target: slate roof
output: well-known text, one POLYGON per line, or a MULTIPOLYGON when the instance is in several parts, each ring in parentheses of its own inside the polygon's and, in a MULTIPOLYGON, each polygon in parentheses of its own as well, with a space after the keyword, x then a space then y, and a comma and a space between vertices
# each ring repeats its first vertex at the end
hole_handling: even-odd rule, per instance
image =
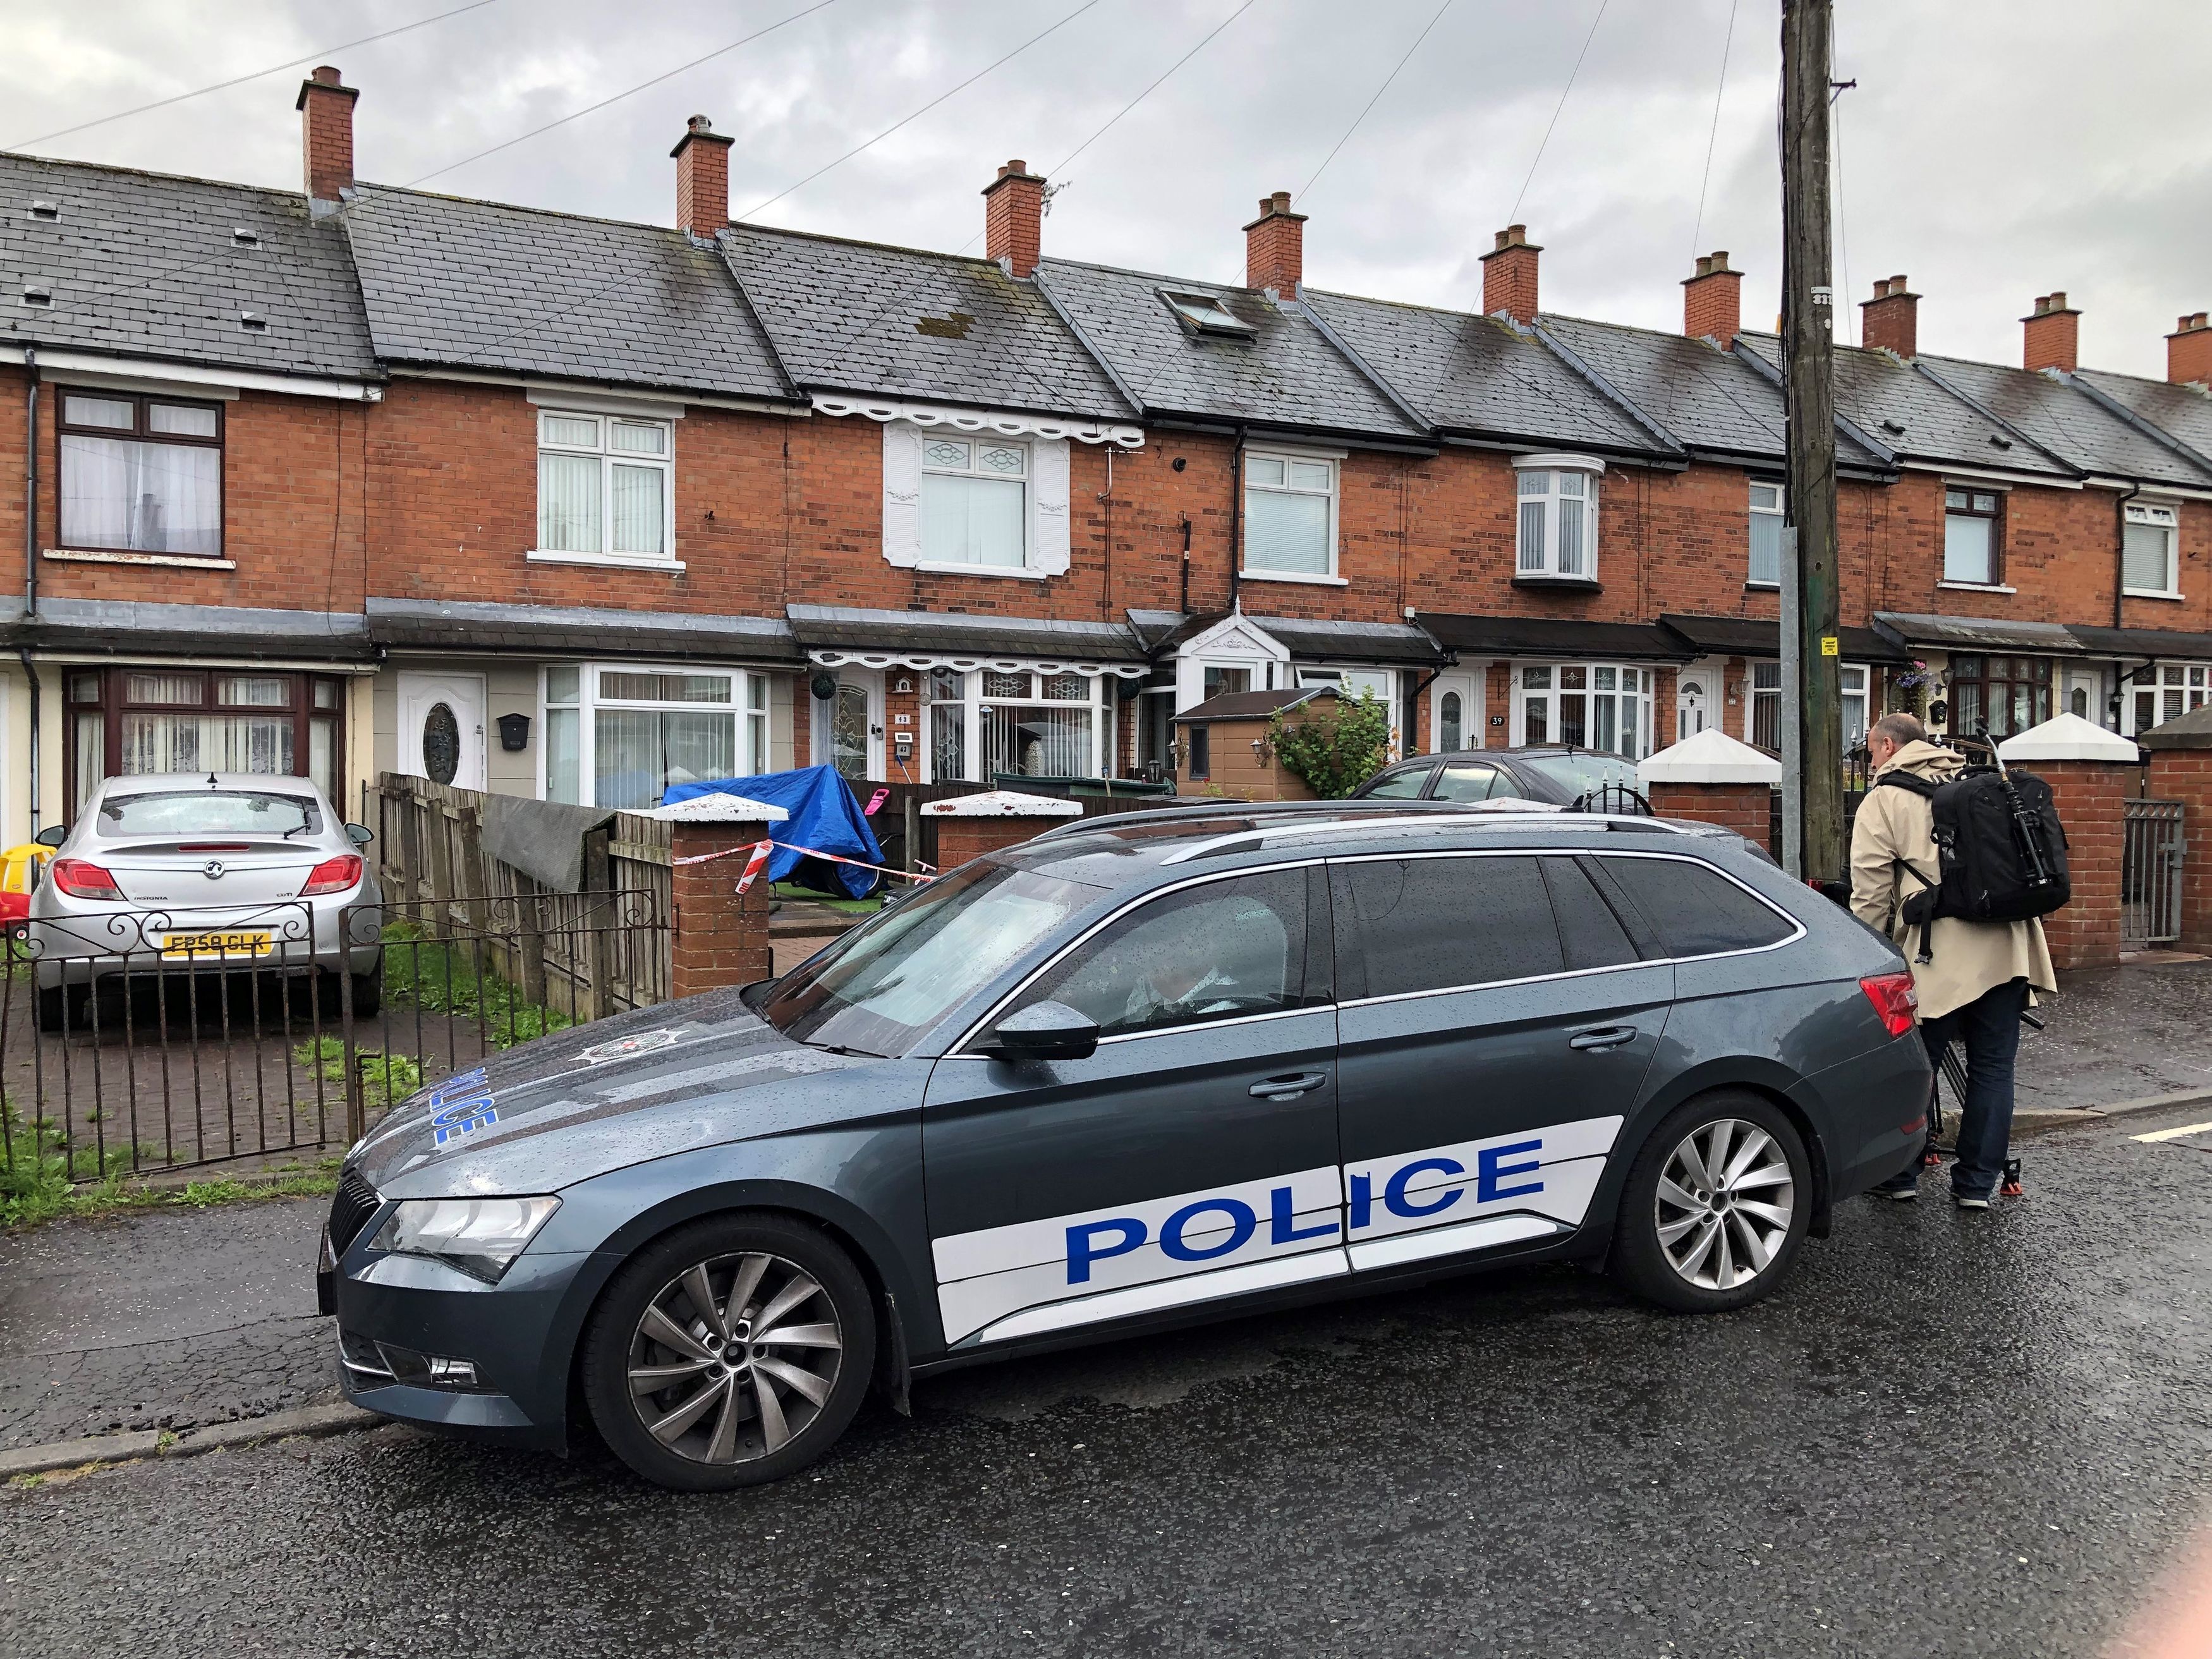
POLYGON ((2075 370, 2071 380, 2112 400, 2139 420, 2147 422, 2205 460, 2212 461, 2212 396, 2200 388, 2100 370, 2075 370))
MULTIPOLYGON (((1775 620, 1662 612, 1658 621, 1703 654, 1727 654, 1763 658, 1779 657, 1780 624, 1775 620)), ((1902 663, 1912 660, 1911 654, 1889 637, 1872 629, 1844 625, 1838 629, 1842 656, 1849 661, 1902 663)))
POLYGON ((1339 695, 1334 687, 1322 686, 1221 693, 1174 717, 1173 725, 1224 720, 1264 718, 1299 707, 1324 696, 1334 697, 1339 695))
POLYGON ((1036 278, 1117 380, 1155 417, 1182 417, 1261 425, 1274 430, 1425 441, 1426 430, 1401 411, 1295 305, 1275 302, 1252 290, 1076 262, 1047 259, 1036 278), (1188 331, 1160 296, 1162 289, 1213 297, 1255 331, 1249 340, 1199 337, 1188 331))
POLYGON ((1873 619, 1878 627, 1909 644, 1931 645, 1955 651, 2015 652, 2080 655, 2084 647, 2075 634, 2057 623, 1876 611, 1873 619))
MULTIPOLYGON (((1838 416, 1853 422, 1874 441, 1905 459, 2049 477, 2072 477, 2071 468, 2047 457, 1975 412, 1969 404, 1884 350, 1838 345, 1832 353, 1838 416), (1893 422, 1902 430, 1891 430, 1884 422, 1893 422)), ((1739 343, 1778 369, 1781 342, 1776 335, 1745 331, 1737 337, 1739 343)))
POLYGON ((2080 471, 2203 488, 2212 484, 2212 466, 2198 465, 2100 405, 2095 399, 2049 375, 1999 365, 1924 355, 1915 361, 1944 383, 2080 471))
POLYGON ((786 607, 791 631, 806 649, 1022 656, 1053 659, 1143 663, 1147 654, 1132 630, 1120 623, 1054 620, 992 613, 940 613, 794 604, 786 607))
POLYGON ((1328 330, 1428 422, 1443 431, 1522 439, 1549 445, 1650 453, 1661 448, 1655 437, 1540 342, 1496 319, 1469 313, 1306 289, 1304 301, 1328 330))
POLYGON ((363 616, 324 611, 40 596, 35 617, 26 620, 20 595, 0 599, 0 643, 121 656, 150 653, 173 654, 204 660, 213 659, 369 660, 374 653, 363 616))
POLYGON ((1426 630, 1459 656, 1585 657, 1597 659, 1688 661, 1697 654, 1679 636, 1657 623, 1586 621, 1576 618, 1501 617, 1420 611, 1417 619, 1426 630))
POLYGON ((805 659, 782 618, 464 601, 422 600, 372 597, 365 602, 368 634, 379 645, 419 648, 573 653, 635 657, 712 658, 798 664, 805 659))
POLYGON ((573 216, 407 190, 363 185, 343 212, 377 354, 392 362, 477 368, 786 402, 795 397, 718 254, 674 229, 573 216))
POLYGON ((343 233, 328 224, 313 224, 301 195, 126 169, 0 153, 0 341, 289 374, 380 379, 343 233), (51 290, 51 308, 23 304, 27 283, 51 290), (32 205, 43 200, 60 210, 52 222, 31 217, 32 205), (248 331, 240 319, 246 310, 267 319, 266 331, 248 331), (258 246, 238 246, 232 236, 237 228, 257 234, 258 246))
POLYGON ((1032 283, 1014 281, 994 261, 739 225, 720 239, 726 258, 789 375, 802 387, 871 392, 915 399, 1130 421, 1136 412, 1032 283))
MULTIPOLYGON (((1779 390, 1755 368, 1698 339, 1547 313, 1537 317, 1537 327, 1563 345, 1679 444, 1699 451, 1780 461, 1784 453, 1784 404, 1779 390)), ((1877 466, 1877 458, 1839 433, 1838 461, 1844 465, 1877 466)))

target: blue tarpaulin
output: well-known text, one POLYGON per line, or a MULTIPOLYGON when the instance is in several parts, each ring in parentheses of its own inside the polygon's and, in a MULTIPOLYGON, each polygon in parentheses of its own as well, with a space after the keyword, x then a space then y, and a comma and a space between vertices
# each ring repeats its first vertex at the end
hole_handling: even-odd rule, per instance
MULTIPOLYGON (((726 793, 781 807, 789 814, 788 820, 772 826, 769 833, 777 841, 882 865, 884 855, 847 780, 833 766, 821 765, 782 773, 676 784, 665 789, 660 805, 666 805, 702 795, 726 793)), ((870 871, 806 858, 786 846, 778 846, 766 868, 770 880, 787 880, 804 863, 811 866, 802 880, 817 890, 832 891, 831 877, 855 898, 867 895, 879 878, 870 871)))

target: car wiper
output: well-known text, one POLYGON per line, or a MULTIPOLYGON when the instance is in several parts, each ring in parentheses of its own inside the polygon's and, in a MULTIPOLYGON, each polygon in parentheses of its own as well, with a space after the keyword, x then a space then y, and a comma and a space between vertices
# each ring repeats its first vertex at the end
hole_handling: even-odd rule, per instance
POLYGON ((847 1046, 830 1043, 810 1042, 808 1045, 824 1051, 852 1057, 880 1058, 889 1057, 873 1052, 847 1046))
POLYGON ((304 821, 300 826, 281 832, 280 839, 289 840, 295 835, 305 833, 309 827, 304 821))

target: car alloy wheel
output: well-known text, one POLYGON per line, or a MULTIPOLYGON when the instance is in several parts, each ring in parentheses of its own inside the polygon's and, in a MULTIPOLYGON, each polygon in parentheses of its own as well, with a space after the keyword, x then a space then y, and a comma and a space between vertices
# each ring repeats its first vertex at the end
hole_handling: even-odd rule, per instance
POLYGON ((1725 1292, 1749 1285, 1773 1262, 1790 1237, 1796 1208, 1796 1183, 1786 1152, 1778 1139, 1758 1124, 1729 1116, 1699 1124, 1681 1139, 1667 1157, 1653 1197, 1656 1236, 1668 1263, 1685 1282, 1701 1290, 1725 1292))
POLYGON ((667 1281, 644 1308, 629 1341, 627 1377, 631 1402, 641 1426, 659 1443, 683 1458, 710 1466, 736 1466, 776 1454, 813 1423, 836 1388, 844 1358, 844 1335, 833 1298, 805 1267, 778 1255, 749 1251, 701 1261, 667 1281))

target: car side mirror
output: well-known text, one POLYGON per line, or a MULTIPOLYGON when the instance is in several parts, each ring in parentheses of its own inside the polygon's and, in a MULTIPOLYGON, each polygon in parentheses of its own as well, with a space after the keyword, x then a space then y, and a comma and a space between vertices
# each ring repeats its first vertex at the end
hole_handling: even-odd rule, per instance
POLYGON ((33 838, 35 843, 57 849, 67 840, 69 830, 64 825, 50 825, 40 829, 33 838))
POLYGON ((1000 1021, 993 1030, 986 1052, 1008 1060, 1075 1060, 1091 1058, 1098 1045, 1100 1028, 1095 1020, 1063 1003, 1047 1001, 1028 1006, 1000 1021))
POLYGON ((347 823, 345 827, 345 833, 350 842, 357 847, 365 847, 374 841, 374 834, 366 827, 357 823, 347 823))

